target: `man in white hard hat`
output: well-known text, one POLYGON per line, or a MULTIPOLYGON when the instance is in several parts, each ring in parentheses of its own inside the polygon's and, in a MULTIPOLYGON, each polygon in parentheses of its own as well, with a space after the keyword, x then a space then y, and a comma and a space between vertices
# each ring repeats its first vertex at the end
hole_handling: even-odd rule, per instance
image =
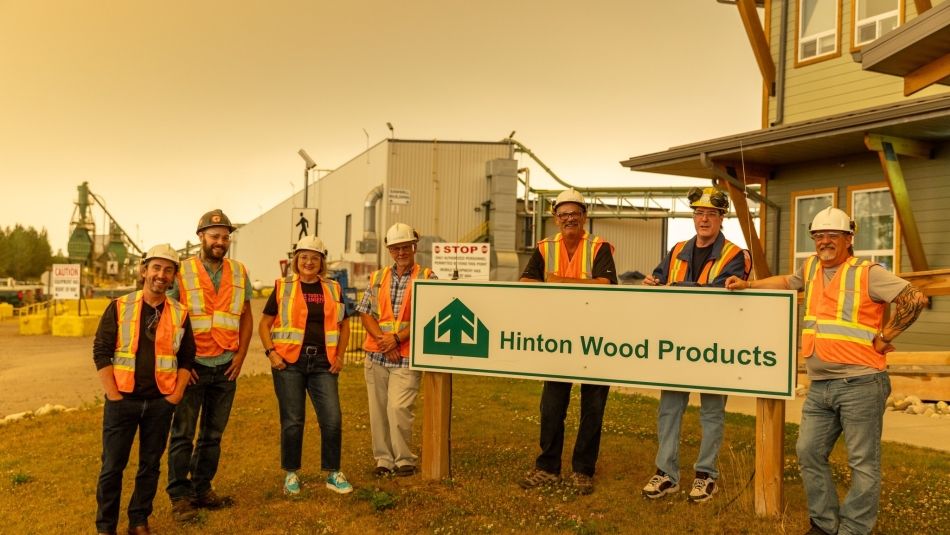
MULTIPOLYGON (((726 192, 713 187, 702 188, 691 188, 687 196, 693 211, 694 237, 676 244, 655 269, 644 281, 645 285, 705 286, 722 287, 729 276, 747 279, 751 266, 751 258, 745 250, 726 239, 721 230, 725 215, 730 208, 726 192)), ((656 472, 642 489, 643 496, 655 499, 680 491, 679 446, 683 415, 688 404, 690 392, 661 390, 657 422, 658 449, 655 460, 656 472)), ((700 418, 702 429, 702 438, 697 459, 694 465, 695 475, 687 500, 691 502, 701 502, 711 499, 718 490, 718 455, 723 440, 726 396, 712 393, 700 393, 700 418)))
POLYGON ((173 516, 178 522, 188 522, 196 517, 198 508, 216 509, 232 505, 233 499, 229 496, 218 495, 212 487, 212 481, 217 472, 221 451, 221 439, 228 421, 236 389, 236 381, 241 371, 253 331, 253 321, 250 305, 252 290, 247 270, 242 263, 226 257, 230 247, 231 234, 235 229, 226 215, 218 208, 204 214, 199 220, 196 231, 201 243, 199 254, 183 260, 176 282, 169 293, 189 310, 197 347, 197 357, 190 384, 183 400, 176 409, 172 425, 168 457, 168 484, 166 490, 171 500, 173 516))
POLYGON ((891 389, 886 369, 886 354, 894 349, 893 340, 914 323, 928 300, 917 288, 878 265, 854 257, 852 246, 855 225, 848 215, 840 209, 829 207, 816 214, 809 229, 817 251, 794 274, 749 281, 731 277, 725 282, 728 289, 791 289, 805 292, 805 309, 800 349, 811 383, 803 406, 797 450, 808 506, 812 534, 866 534, 871 532, 876 521, 880 490, 881 436, 885 403, 891 389), (843 503, 839 502, 828 458, 838 438, 843 433, 851 472, 851 486, 843 503), (896 306, 885 326, 884 320, 888 302, 896 306))
POLYGON ((367 354, 364 371, 367 387, 373 450, 376 466, 373 473, 379 477, 387 475, 410 476, 415 473, 418 456, 412 451, 411 433, 414 416, 414 403, 418 393, 421 373, 409 369, 410 327, 412 279, 436 279, 431 269, 419 266, 415 261, 416 247, 419 237, 412 227, 403 223, 396 223, 386 232, 385 243, 394 263, 372 273, 369 286, 357 308, 367 333, 363 346, 367 354))
POLYGON ((97 500, 96 527, 99 534, 116 534, 121 498, 123 471, 127 464, 137 431, 139 435, 139 466, 131 499, 128 506, 129 534, 146 534, 150 532, 148 522, 159 479, 162 455, 165 449, 174 408, 182 399, 195 357, 195 343, 187 311, 181 304, 165 295, 179 268, 179 255, 168 244, 162 244, 148 250, 139 269, 144 281, 143 289, 113 300, 102 314, 93 345, 93 357, 105 394, 103 415, 102 462, 96 493, 97 500))
MULTIPOLYGON (((577 284, 617 284, 612 245, 586 232, 587 206, 583 196, 571 187, 557 196, 552 211, 560 233, 540 241, 521 276, 520 282, 572 283, 577 284)), ((564 439, 564 425, 573 383, 545 381, 542 390, 540 409, 540 453, 536 459, 535 466, 518 484, 526 489, 550 484, 559 480, 564 439)), ((593 493, 593 478, 599 453, 603 417, 610 386, 590 384, 582 384, 579 426, 573 452, 571 483, 580 494, 593 493)))

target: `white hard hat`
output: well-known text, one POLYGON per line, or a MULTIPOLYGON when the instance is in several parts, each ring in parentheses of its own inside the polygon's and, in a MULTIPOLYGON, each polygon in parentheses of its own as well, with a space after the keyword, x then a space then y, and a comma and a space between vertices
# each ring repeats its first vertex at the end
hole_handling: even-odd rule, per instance
POLYGON ((411 226, 403 223, 396 223, 390 227, 386 234, 385 241, 386 245, 390 246, 408 242, 414 242, 418 240, 418 236, 411 226))
POLYGON ((176 267, 180 265, 180 258, 178 253, 168 244, 160 244, 154 246, 148 250, 142 261, 143 264, 147 263, 149 259, 158 258, 169 260, 174 263, 176 267))
POLYGON ((848 215, 847 213, 837 208, 830 206, 818 212, 809 226, 809 232, 830 231, 841 231, 853 234, 855 230, 855 224, 848 215))
POLYGON ((327 250, 323 241, 319 237, 313 236, 305 236, 297 242, 294 252, 297 253, 306 250, 321 253, 325 258, 327 254, 327 250))
POLYGON ((571 202, 580 205, 586 213, 587 207, 584 197, 573 188, 569 188, 558 195, 553 206, 552 211, 557 209, 560 204, 571 202))

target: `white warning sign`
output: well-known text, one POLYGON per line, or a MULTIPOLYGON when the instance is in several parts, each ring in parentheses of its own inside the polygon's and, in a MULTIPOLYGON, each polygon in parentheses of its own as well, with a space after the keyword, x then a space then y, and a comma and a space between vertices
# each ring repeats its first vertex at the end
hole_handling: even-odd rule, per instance
POLYGON ((490 280, 490 243, 432 243, 432 268, 438 278, 444 280, 451 280, 456 269, 458 270, 458 280, 486 281, 490 280))

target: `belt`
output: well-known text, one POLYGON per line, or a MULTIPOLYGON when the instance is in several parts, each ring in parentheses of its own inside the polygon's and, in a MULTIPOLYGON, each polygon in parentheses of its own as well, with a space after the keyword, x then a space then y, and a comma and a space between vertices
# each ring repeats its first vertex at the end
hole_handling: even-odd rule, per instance
POLYGON ((309 356, 325 355, 326 353, 325 349, 322 347, 310 345, 311 346, 303 346, 302 350, 302 354, 309 356))

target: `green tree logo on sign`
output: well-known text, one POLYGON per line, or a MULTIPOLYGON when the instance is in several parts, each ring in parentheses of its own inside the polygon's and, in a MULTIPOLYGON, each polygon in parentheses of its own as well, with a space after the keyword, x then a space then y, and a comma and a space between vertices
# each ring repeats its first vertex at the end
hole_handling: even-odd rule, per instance
POLYGON ((428 354, 484 358, 488 358, 489 348, 489 333, 488 329, 465 304, 456 298, 427 323, 424 329, 423 346, 423 351, 428 354))

